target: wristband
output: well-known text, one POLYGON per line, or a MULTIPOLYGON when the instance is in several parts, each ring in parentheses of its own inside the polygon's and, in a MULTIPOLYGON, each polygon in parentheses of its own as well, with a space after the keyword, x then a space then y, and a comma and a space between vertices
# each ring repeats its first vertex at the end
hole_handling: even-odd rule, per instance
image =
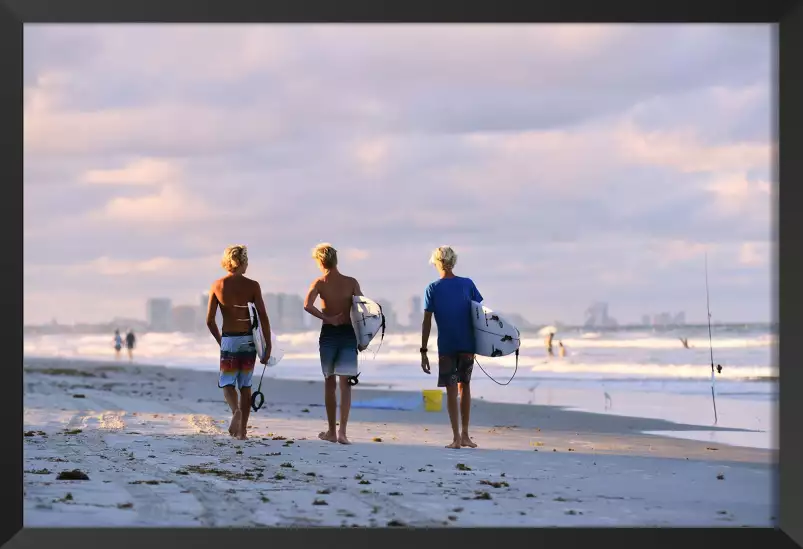
POLYGON ((426 347, 422 347, 421 349, 420 347, 420 351, 422 354, 426 354, 427 353, 427 349, 426 347))

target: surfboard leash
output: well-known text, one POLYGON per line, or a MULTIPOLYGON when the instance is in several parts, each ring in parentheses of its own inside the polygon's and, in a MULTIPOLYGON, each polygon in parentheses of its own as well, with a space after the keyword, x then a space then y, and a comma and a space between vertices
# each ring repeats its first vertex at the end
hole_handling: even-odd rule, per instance
POLYGON ((375 352, 374 353, 374 360, 376 356, 381 348, 384 338, 386 326, 386 318, 383 312, 381 305, 377 304, 380 310, 381 320, 382 318, 381 326, 381 330, 380 343, 375 352))
POLYGON ((251 406, 254 412, 257 412, 264 404, 264 396, 261 390, 261 386, 267 364, 267 363, 263 365, 263 371, 256 391, 252 394, 251 401, 251 406), (257 403, 257 397, 259 397, 259 401, 257 403))
MULTIPOLYGON (((253 393, 251 399, 251 406, 253 411, 256 412, 264 405, 264 395, 261 391, 261 387, 267 365, 267 361, 263 366, 263 370, 260 379, 256 392, 253 393), (259 402, 256 401, 259 396, 259 402)), ((259 322, 256 308, 255 305, 253 310, 254 316, 252 322, 252 331, 259 329, 259 322)), ((250 309, 250 303, 249 305, 249 311, 250 309)))
POLYGON ((511 377, 507 382, 503 383, 499 382, 487 373, 481 365, 477 359, 475 354, 474 360, 486 376, 490 379, 495 383, 501 386, 505 386, 510 384, 515 376, 517 371, 519 354, 519 349, 517 348, 515 352, 516 361, 514 371, 511 377))

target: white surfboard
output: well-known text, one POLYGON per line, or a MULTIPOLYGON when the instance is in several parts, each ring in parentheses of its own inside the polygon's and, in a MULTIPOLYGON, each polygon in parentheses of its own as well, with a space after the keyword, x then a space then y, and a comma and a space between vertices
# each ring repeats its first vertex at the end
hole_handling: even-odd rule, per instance
POLYGON ((366 348, 378 333, 384 336, 385 322, 385 318, 380 305, 371 299, 364 296, 354 296, 350 313, 350 317, 359 345, 366 348))
POLYGON ((475 342, 475 354, 488 357, 496 357, 508 355, 516 352, 520 346, 520 332, 515 326, 490 309, 477 302, 471 301, 471 311, 475 342))
MULTIPOLYGON (((255 305, 249 306, 249 312, 251 316, 252 326, 252 333, 257 353, 257 359, 261 364, 266 354, 266 342, 263 336, 261 327, 255 305)), ((271 333, 271 354, 267 362, 266 366, 271 367, 276 365, 283 358, 283 350, 279 349, 277 345, 277 340, 275 334, 271 333)))

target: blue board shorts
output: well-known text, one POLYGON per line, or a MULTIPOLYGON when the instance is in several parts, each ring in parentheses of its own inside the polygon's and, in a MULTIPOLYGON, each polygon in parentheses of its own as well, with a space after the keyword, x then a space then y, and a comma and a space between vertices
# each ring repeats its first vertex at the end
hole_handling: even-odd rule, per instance
POLYGON ((239 389, 251 387, 253 373, 256 361, 256 349, 252 332, 234 333, 223 332, 221 340, 220 353, 220 364, 219 387, 234 386, 239 389))
POLYGON ((322 324, 319 340, 319 347, 322 372, 326 378, 334 375, 351 377, 358 375, 358 344, 355 332, 351 324, 334 325, 322 324))

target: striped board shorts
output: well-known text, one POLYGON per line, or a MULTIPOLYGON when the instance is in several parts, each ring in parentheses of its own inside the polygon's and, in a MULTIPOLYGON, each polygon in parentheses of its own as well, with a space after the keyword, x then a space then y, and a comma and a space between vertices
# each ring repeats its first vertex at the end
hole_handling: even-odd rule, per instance
POLYGON ((219 387, 233 386, 239 389, 251 387, 253 373, 256 360, 256 350, 252 332, 232 333, 224 332, 221 339, 220 354, 220 364, 219 387))

